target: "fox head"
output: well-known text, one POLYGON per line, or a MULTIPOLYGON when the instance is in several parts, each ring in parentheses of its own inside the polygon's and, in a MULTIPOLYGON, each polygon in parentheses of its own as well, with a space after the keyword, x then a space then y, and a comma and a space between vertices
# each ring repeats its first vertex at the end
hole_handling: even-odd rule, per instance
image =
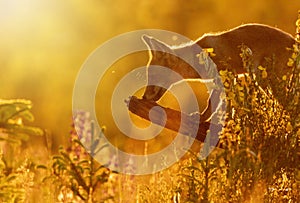
POLYGON ((144 99, 156 101, 160 99, 171 85, 183 79, 190 78, 200 78, 203 74, 203 68, 200 67, 199 60, 196 55, 201 52, 201 48, 192 43, 182 46, 176 47, 172 47, 150 36, 144 35, 142 38, 145 43, 149 49, 149 62, 147 66, 147 70, 148 84, 146 88, 145 92, 143 96, 144 99), (163 74, 155 69, 154 66, 160 66, 169 69, 177 73, 182 77, 174 77, 174 74, 163 74))

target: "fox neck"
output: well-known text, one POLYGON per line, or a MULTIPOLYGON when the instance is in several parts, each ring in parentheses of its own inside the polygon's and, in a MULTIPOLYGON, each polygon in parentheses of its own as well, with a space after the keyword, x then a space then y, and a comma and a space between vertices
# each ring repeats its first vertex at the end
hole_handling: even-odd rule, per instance
POLYGON ((215 63, 213 61, 207 54, 198 44, 194 43, 187 46, 181 47, 179 48, 175 48, 174 51, 178 57, 180 57, 181 61, 185 61, 183 63, 179 63, 175 65, 173 69, 177 72, 185 79, 198 79, 196 78, 203 79, 211 79, 215 77, 216 67, 215 63))

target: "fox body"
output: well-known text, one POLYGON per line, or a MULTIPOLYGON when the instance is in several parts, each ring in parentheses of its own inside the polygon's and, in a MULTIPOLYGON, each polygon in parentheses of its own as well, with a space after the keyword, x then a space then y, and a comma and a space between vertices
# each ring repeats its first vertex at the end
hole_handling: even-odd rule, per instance
MULTIPOLYGON (((154 38, 145 35, 143 39, 147 45, 150 51, 150 58, 148 69, 148 84, 152 81, 163 80, 165 84, 163 87, 154 85, 148 85, 142 98, 149 100, 157 101, 162 97, 168 88, 163 88, 170 87, 175 81, 171 78, 159 78, 159 73, 152 72, 151 65, 157 65, 166 67, 180 74, 185 79, 212 79, 205 69, 204 65, 200 64, 196 57, 201 51, 200 46, 202 49, 209 48, 213 48, 214 55, 210 58, 216 65, 217 71, 227 69, 237 74, 242 74, 247 72, 243 65, 240 55, 241 51, 241 45, 247 46, 251 52, 252 66, 255 74, 260 74, 257 67, 266 63, 268 58, 272 59, 273 67, 271 71, 275 71, 277 74, 271 74, 273 78, 267 78, 270 83, 268 86, 274 91, 276 85, 276 81, 281 80, 282 76, 291 74, 291 69, 287 65, 288 60, 291 56, 291 49, 286 49, 292 47, 295 42, 294 38, 289 34, 276 28, 259 24, 246 24, 227 31, 213 34, 206 34, 194 42, 176 47, 172 47, 154 38), (181 59, 187 59, 188 61, 181 59)), ((260 84, 264 90, 266 84, 260 84)))

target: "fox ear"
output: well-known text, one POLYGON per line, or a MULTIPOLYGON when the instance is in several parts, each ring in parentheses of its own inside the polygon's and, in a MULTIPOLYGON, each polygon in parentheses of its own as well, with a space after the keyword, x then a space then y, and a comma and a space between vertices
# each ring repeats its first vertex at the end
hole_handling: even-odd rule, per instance
POLYGON ((149 49, 151 53, 154 58, 160 58, 164 56, 169 53, 173 53, 173 50, 166 44, 152 37, 147 35, 143 35, 142 38, 145 43, 149 49))

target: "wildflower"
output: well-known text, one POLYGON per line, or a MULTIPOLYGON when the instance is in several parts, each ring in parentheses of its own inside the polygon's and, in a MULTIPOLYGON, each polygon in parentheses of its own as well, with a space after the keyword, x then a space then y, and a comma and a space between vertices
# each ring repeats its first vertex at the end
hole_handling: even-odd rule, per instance
POLYGON ((282 78, 283 81, 286 81, 287 77, 286 75, 283 75, 282 78))
POLYGON ((292 130, 292 126, 290 122, 288 122, 287 125, 286 129, 289 134, 292 130))
POLYGON ((244 90, 244 86, 240 85, 237 85, 236 87, 238 91, 243 91, 244 90))
POLYGON ((291 58, 290 57, 287 63, 287 66, 292 67, 294 64, 294 60, 291 58))
POLYGON ((267 72, 268 71, 264 70, 262 72, 262 77, 263 79, 267 78, 267 72))
POLYGON ((298 47, 295 43, 293 46, 293 48, 295 53, 298 53, 299 51, 298 47))
POLYGON ((91 138, 91 127, 90 114, 89 112, 81 111, 77 111, 74 116, 73 119, 75 130, 77 133, 79 140, 84 143, 89 143, 91 138))
POLYGON ((292 55, 292 59, 296 60, 295 59, 297 58, 298 54, 294 52, 292 55))
POLYGON ((258 65, 258 69, 262 71, 266 70, 266 68, 264 68, 264 67, 260 65, 259 67, 258 65))
POLYGON ((130 157, 126 164, 125 163, 124 168, 125 166, 124 171, 129 174, 134 174, 136 171, 136 169, 134 161, 132 157, 130 157))
POLYGON ((214 53, 214 49, 212 48, 207 48, 203 50, 210 56, 211 57, 213 57, 217 55, 214 53))
POLYGON ((244 92, 241 92, 240 90, 239 94, 238 94, 241 101, 244 101, 244 96, 245 98, 244 92))
POLYGON ((238 123, 235 127, 235 131, 238 132, 241 130, 241 127, 238 123))
POLYGON ((264 67, 260 65, 259 67, 258 65, 258 69, 262 71, 262 72, 261 75, 262 73, 262 77, 263 79, 267 78, 267 72, 265 67, 264 69, 264 67))
POLYGON ((232 92, 229 92, 228 95, 228 99, 230 100, 234 100, 235 96, 236 95, 232 92))
POLYGON ((227 70, 220 70, 219 73, 221 76, 226 76, 228 72, 227 70))
POLYGON ((228 89, 230 86, 229 82, 228 81, 224 81, 223 83, 224 87, 228 89))
POLYGON ((300 27, 300 20, 299 18, 296 22, 296 26, 299 27, 300 27))
POLYGON ((300 137, 300 127, 297 132, 297 136, 300 137))

